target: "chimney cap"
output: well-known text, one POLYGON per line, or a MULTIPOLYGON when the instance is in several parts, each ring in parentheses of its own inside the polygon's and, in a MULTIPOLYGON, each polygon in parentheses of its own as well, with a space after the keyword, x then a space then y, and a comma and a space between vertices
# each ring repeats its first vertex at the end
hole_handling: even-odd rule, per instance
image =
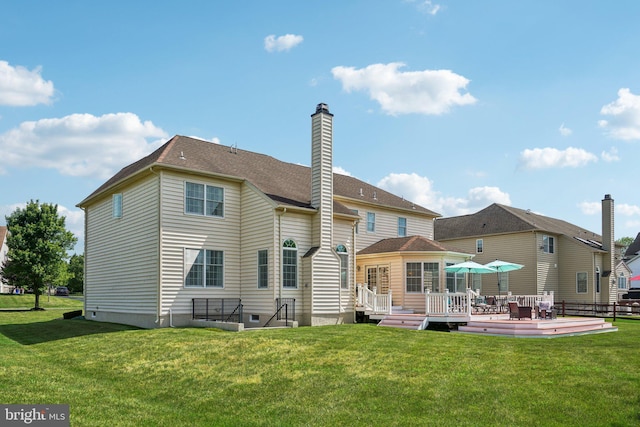
POLYGON ((611 199, 611 195, 609 194, 605 194, 604 197, 605 200, 607 200, 611 199))
POLYGON ((328 104, 324 103, 318 103, 316 109, 316 113, 324 112, 329 113, 329 108, 328 104))

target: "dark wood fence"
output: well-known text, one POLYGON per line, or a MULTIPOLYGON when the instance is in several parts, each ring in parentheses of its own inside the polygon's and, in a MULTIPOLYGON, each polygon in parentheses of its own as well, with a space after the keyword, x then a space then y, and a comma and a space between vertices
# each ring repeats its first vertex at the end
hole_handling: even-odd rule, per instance
POLYGON ((640 319, 640 300, 625 300, 624 302, 611 304, 595 303, 582 303, 562 301, 561 303, 556 302, 555 308, 558 312, 559 316, 573 315, 582 316, 613 317, 614 321, 617 317, 626 318, 635 318, 640 319))

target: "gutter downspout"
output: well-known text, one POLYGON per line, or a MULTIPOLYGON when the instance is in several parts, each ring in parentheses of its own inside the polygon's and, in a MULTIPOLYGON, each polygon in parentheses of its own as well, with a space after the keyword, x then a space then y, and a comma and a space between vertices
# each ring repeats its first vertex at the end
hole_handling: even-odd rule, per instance
POLYGON ((83 306, 85 318, 87 317, 87 288, 86 284, 87 272, 87 238, 88 220, 87 216, 88 216, 87 212, 85 208, 81 207, 84 213, 84 241, 83 248, 84 246, 83 265, 83 276, 84 280, 83 289, 83 306))
MULTIPOLYGON (((278 246, 277 248, 278 252, 278 256, 280 267, 282 266, 282 255, 281 251, 282 245, 282 217, 287 213, 287 209, 288 208, 284 207, 281 213, 278 214, 278 246)), ((281 273, 277 276, 279 277, 278 284, 278 291, 277 289, 278 294, 277 298, 281 301, 282 300, 282 296, 283 278, 281 273)), ((277 271, 282 272, 282 268, 277 271)))
MULTIPOLYGON (((162 255, 161 245, 162 237, 162 216, 161 212, 162 206, 162 181, 161 174, 155 172, 152 165, 149 169, 150 172, 158 177, 158 198, 157 196, 158 204, 157 210, 158 230, 157 255, 158 262, 157 265, 157 300, 156 319, 154 323, 159 326, 161 326, 162 305, 162 289, 161 285, 162 255)), ((172 316, 170 310, 170 326, 173 327, 172 322, 172 316)))
POLYGON ((353 254, 352 269, 353 274, 352 279, 353 285, 353 289, 350 293, 351 298, 353 306, 353 315, 354 317, 353 322, 356 323, 356 308, 357 302, 356 289, 357 285, 356 274, 357 265, 356 252, 357 254, 356 228, 359 221, 355 219, 352 224, 352 250, 353 254))

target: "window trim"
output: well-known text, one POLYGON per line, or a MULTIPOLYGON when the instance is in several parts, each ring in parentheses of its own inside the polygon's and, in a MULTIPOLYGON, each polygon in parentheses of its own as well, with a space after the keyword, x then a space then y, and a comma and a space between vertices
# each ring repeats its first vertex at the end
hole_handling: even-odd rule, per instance
POLYGON ((405 217, 398 217, 397 221, 398 223, 398 228, 397 233, 398 231, 398 237, 406 237, 407 235, 407 218, 405 217))
POLYGON ((370 233, 375 233, 375 228, 376 216, 375 212, 367 212, 367 232, 370 233))
POLYGON ((261 249, 257 251, 257 289, 262 290, 269 289, 269 260, 268 249, 261 249), (266 263, 261 264, 261 254, 264 254, 266 257, 266 263), (263 284, 262 281, 263 275, 266 275, 265 279, 266 283, 263 284))
POLYGON ((576 273, 576 294, 587 294, 588 292, 588 272, 586 271, 579 271, 577 272, 576 273), (584 287, 585 287, 583 291, 581 291, 579 286, 581 282, 584 282, 584 287), (579 279, 579 275, 585 275, 585 277, 582 281, 579 279))
POLYGON ((224 271, 224 251, 204 248, 184 248, 183 255, 184 253, 183 265, 184 271, 183 288, 194 289, 225 289, 224 280, 225 276, 224 271), (191 268, 202 252, 203 257, 201 285, 188 285, 187 282, 191 268), (214 285, 208 286, 207 281, 208 269, 210 266, 219 268, 219 285, 214 285), (208 264, 208 253, 212 252, 220 253, 221 259, 221 264, 208 264), (188 251, 193 251, 198 253, 193 259, 194 262, 189 265, 189 260, 188 251))
MULTIPOLYGON (((435 277, 437 280, 436 286, 439 290, 440 286, 440 262, 434 261, 408 261, 404 263, 405 272, 404 289, 405 293, 410 294, 425 294, 425 273, 428 271, 432 273, 432 279, 433 277, 433 272, 437 273, 435 277), (409 264, 418 264, 418 270, 412 270, 419 272, 419 285, 420 289, 419 291, 413 290, 408 290, 409 270, 409 264), (435 270, 433 269, 425 270, 425 267, 428 265, 432 267, 437 266, 435 270)), ((436 290, 432 290, 432 292, 439 292, 436 290)), ((433 289, 433 280, 431 285, 433 289)), ((415 287, 415 283, 411 285, 415 287)), ((413 277, 414 279, 417 277, 413 277)))
POLYGON ((211 185, 199 182, 189 181, 185 181, 184 188, 184 213, 187 215, 203 216, 211 218, 224 218, 225 216, 226 202, 225 204, 226 194, 225 188, 221 186, 211 185), (189 197, 188 194, 187 189, 189 185, 197 186, 201 186, 203 191, 203 199, 197 199, 194 197, 189 197), (207 213, 207 206, 208 202, 216 202, 221 205, 220 209, 221 213, 218 215, 211 213, 212 214, 207 213), (188 199, 194 199, 202 202, 202 210, 198 209, 198 211, 190 211, 188 207, 188 199), (208 200, 209 191, 214 191, 219 189, 221 192, 221 200, 208 200))
POLYGON ((554 236, 547 235, 543 235, 542 238, 542 248, 544 253, 550 254, 554 254, 555 252, 555 240, 554 236))
POLYGON ((345 245, 341 244, 336 246, 336 252, 339 258, 340 262, 340 288, 343 290, 348 290, 350 286, 349 285, 349 254, 347 249, 345 245))
POLYGON ((116 218, 117 219, 122 218, 123 214, 123 194, 121 193, 116 193, 112 195, 112 218, 116 218))
POLYGON ((282 289, 298 289, 298 250, 296 242, 292 239, 287 239, 283 242, 281 250, 282 260, 282 289), (294 264, 285 264, 285 251, 293 253, 294 264), (295 282, 293 285, 289 284, 290 280, 286 276, 291 273, 294 275, 293 282, 295 282), (292 272, 285 272, 285 267, 293 268, 292 272))

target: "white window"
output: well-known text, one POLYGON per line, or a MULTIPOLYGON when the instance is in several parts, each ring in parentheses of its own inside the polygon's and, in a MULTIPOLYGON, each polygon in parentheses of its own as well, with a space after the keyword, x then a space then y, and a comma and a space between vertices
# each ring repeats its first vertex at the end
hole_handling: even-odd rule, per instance
POLYGON ((122 193, 116 193, 118 194, 113 194, 112 199, 112 214, 113 218, 121 218, 122 216, 122 193))
POLYGON ((545 235, 543 235, 543 249, 544 253, 554 254, 554 237, 545 235))
POLYGON ((626 290, 627 288, 627 279, 624 275, 624 273, 620 273, 622 274, 617 278, 618 289, 621 289, 626 290))
POLYGON ((476 253, 483 253, 483 239, 477 239, 476 242, 476 253))
POLYGON ((185 212, 191 214, 204 215, 208 216, 223 217, 224 213, 224 192, 223 188, 201 184, 186 182, 185 189, 185 212))
POLYGON ((425 262, 413 262, 409 263, 406 263, 406 293, 423 293, 428 290, 435 292, 439 292, 439 263, 425 262))
POLYGON ((348 276, 349 258, 348 254, 347 249, 344 245, 337 245, 336 251, 340 259, 340 284, 342 289, 348 289, 349 287, 348 276))
POLYGON ((258 279, 258 283, 257 287, 260 289, 264 289, 268 288, 268 250, 259 250, 257 255, 258 269, 257 273, 258 279))
POLYGON ((289 239, 283 243, 282 258, 283 280, 282 284, 283 288, 297 288, 297 248, 296 244, 293 240, 289 239))
POLYGON ((223 251, 200 249, 185 249, 185 287, 206 287, 223 288, 223 251))
POLYGON ((406 237, 407 235, 407 222, 406 218, 400 217, 398 219, 398 237, 406 237))
POLYGON ((369 212, 367 212, 367 232, 371 232, 371 233, 375 232, 375 213, 369 212))
POLYGON ((587 293, 588 287, 588 276, 587 272, 577 272, 576 275, 576 292, 579 293, 587 293))

